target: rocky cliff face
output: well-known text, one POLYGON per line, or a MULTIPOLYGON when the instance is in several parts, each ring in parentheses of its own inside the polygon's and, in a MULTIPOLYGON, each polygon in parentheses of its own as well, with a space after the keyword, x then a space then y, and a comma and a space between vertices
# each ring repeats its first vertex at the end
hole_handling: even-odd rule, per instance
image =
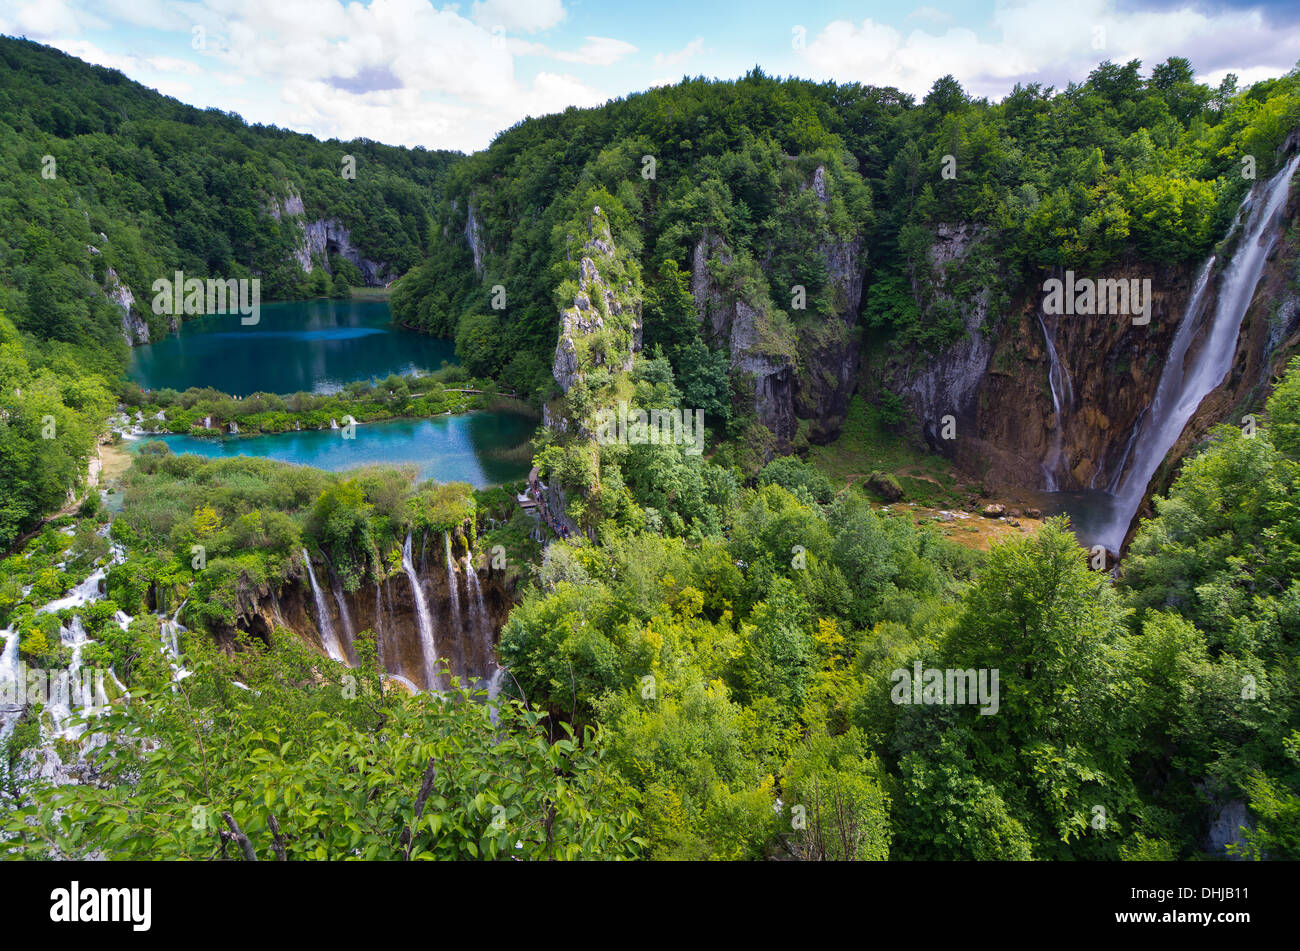
POLYGON ((300 240, 295 252, 295 257, 305 274, 313 271, 313 262, 319 260, 323 268, 330 274, 329 255, 336 254, 357 266, 368 286, 383 286, 388 280, 387 274, 388 264, 365 258, 351 242, 350 232, 335 219, 319 219, 303 223, 300 240))
POLYGON ((353 245, 349 229, 343 227, 337 219, 318 219, 307 222, 304 204, 300 195, 289 184, 283 202, 273 197, 268 204, 268 213, 278 222, 288 221, 300 231, 293 255, 304 274, 312 273, 317 262, 330 274, 329 255, 336 254, 357 266, 368 286, 384 286, 391 278, 388 272, 388 263, 368 259, 353 245))
MULTIPOLYGON (((861 351, 861 332, 857 324, 862 301, 865 259, 861 238, 823 240, 816 249, 825 263, 834 301, 833 318, 801 330, 797 344, 804 373, 797 380, 795 415, 810 422, 808 437, 811 442, 821 444, 832 441, 842 429, 859 367, 861 351)), ((811 186, 824 206, 828 201, 825 168, 817 167, 811 186)))
POLYGON ((712 348, 728 352, 733 373, 741 375, 753 391, 753 407, 759 421, 775 435, 779 444, 788 444, 796 429, 794 402, 797 355, 787 331, 781 324, 771 301, 762 289, 746 290, 738 280, 731 279, 727 273, 732 263, 732 254, 725 242, 706 232, 695 246, 692 263, 691 290, 701 322, 705 342, 712 348))
POLYGON ((560 331, 553 363, 553 376, 564 395, 597 368, 626 372, 632 369, 635 354, 640 351, 642 335, 641 311, 642 302, 624 262, 620 260, 609 230, 608 220, 598 206, 593 208, 588 225, 588 240, 578 249, 570 252, 570 259, 577 258, 576 288, 572 305, 560 312, 560 331))
MULTIPOLYGON (((854 386, 860 358, 859 312, 862 301, 864 269, 861 238, 840 238, 828 231, 809 237, 827 272, 833 304, 830 316, 815 317, 792 310, 789 314, 777 308, 766 290, 733 268, 733 253, 724 240, 706 230, 694 247, 691 264, 691 287, 706 344, 729 353, 732 370, 753 394, 753 407, 758 420, 776 436, 776 450, 788 449, 801 420, 808 420, 808 439, 819 444, 834 439, 842 427, 854 386)), ((818 166, 808 184, 823 207, 829 201, 826 169, 818 166)))
MULTIPOLYGON (((1135 326, 1131 315, 1054 315, 1045 313, 1043 279, 1063 277, 1059 271, 1046 272, 1013 298, 1004 315, 989 314, 986 298, 959 302, 967 333, 939 354, 894 355, 885 363, 885 384, 904 397, 921 434, 933 448, 952 457, 961 469, 996 491, 1016 489, 1109 490, 1125 464, 1135 432, 1152 403, 1174 339, 1193 292, 1200 267, 1131 262, 1091 278, 1151 280, 1150 323, 1135 326), (956 439, 941 439, 938 422, 947 414, 956 417, 956 439)), ((1185 455, 1218 423, 1241 425, 1244 414, 1258 408, 1287 359, 1300 348, 1300 303, 1294 286, 1299 249, 1286 233, 1300 211, 1300 198, 1293 192, 1267 238, 1277 238, 1236 340, 1231 368, 1222 383, 1201 402, 1151 484, 1151 492, 1165 492, 1185 455)), ((983 238, 970 228, 957 225, 940 228, 930 257, 935 270, 968 257, 983 238)), ((1204 344, 1233 244, 1221 249, 1208 278, 1200 321, 1188 351, 1188 364, 1204 344)))
MULTIPOLYGON (((1134 264, 1108 270, 1105 278, 1150 279, 1152 299, 1149 325, 1135 325, 1128 315, 1051 315, 1044 313, 1042 283, 1024 289, 999 330, 988 371, 977 383, 975 401, 963 418, 951 452, 963 467, 980 473, 989 485, 1068 490, 1106 489, 1117 467, 1122 463, 1129 436, 1154 397, 1165 358, 1190 295, 1194 272, 1189 268, 1134 264), (1053 401, 1051 354, 1054 348, 1059 362, 1057 400, 1053 401)), ((1062 277, 1053 271, 1043 278, 1062 277)))
POLYGON ((111 267, 106 270, 106 292, 110 300, 123 311, 122 330, 128 346, 132 346, 149 342, 150 334, 148 324, 135 307, 135 298, 129 287, 121 282, 115 270, 111 267))
POLYGON ((976 396, 988 372, 995 345, 991 323, 996 315, 990 315, 990 294, 987 289, 970 299, 963 299, 948 290, 953 271, 959 269, 986 236, 976 225, 939 225, 929 255, 934 291, 938 299, 950 301, 959 311, 963 324, 963 336, 936 355, 914 352, 894 354, 884 367, 884 377, 891 389, 904 399, 921 434, 932 448, 942 451, 953 441, 942 439, 944 417, 953 416, 957 432, 970 434, 976 431, 976 396))

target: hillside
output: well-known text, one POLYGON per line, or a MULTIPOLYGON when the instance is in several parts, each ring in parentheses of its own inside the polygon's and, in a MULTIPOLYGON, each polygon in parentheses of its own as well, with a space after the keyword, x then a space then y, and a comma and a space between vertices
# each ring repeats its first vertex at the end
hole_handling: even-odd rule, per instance
POLYGON ((179 271, 198 278, 260 278, 262 300, 304 297, 389 281, 422 260, 443 177, 460 154, 396 148, 365 141, 325 142, 277 128, 248 125, 234 115, 186 106, 106 69, 26 41, 0 36, 0 339, 7 352, 0 398, 0 548, 5 548, 41 514, 59 507, 81 477, 126 362, 127 346, 167 334, 176 318, 152 312, 153 282, 179 271), (39 439, 47 415, 68 439, 39 439), (343 178, 345 154, 356 158, 356 179, 343 178))

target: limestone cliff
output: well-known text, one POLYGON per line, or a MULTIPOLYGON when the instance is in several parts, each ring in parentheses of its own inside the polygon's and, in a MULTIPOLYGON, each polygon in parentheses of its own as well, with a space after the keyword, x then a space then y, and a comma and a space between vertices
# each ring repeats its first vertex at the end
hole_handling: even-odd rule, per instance
MULTIPOLYGON (((608 219, 596 205, 589 214, 581 246, 575 247, 572 235, 567 256, 575 273, 557 289, 557 296, 573 303, 561 308, 559 334, 552 367, 553 376, 565 397, 577 386, 601 388, 612 381, 612 374, 630 371, 642 340, 642 302, 636 265, 617 249, 611 236, 608 219)), ((560 411, 548 406, 546 417, 551 424, 559 424, 559 416, 582 415, 582 407, 567 406, 560 411)))
POLYGON ((298 229, 294 257, 304 274, 311 274, 317 263, 330 274, 329 256, 336 254, 355 265, 360 271, 367 286, 383 286, 391 280, 388 263, 368 259, 353 243, 350 231, 335 218, 307 220, 304 202, 292 185, 288 185, 283 202, 272 196, 267 211, 277 222, 288 223, 290 227, 298 229))
MULTIPOLYGON (((794 305, 787 311, 776 307, 765 281, 758 281, 722 238, 706 229, 694 246, 691 264, 691 289, 706 344, 729 354, 732 371, 752 395, 754 414, 776 437, 776 450, 788 449, 802 421, 808 421, 807 437, 818 444, 832 440, 842 427, 857 376, 861 338, 857 322, 862 301, 864 269, 862 240, 859 235, 838 233, 827 222, 831 185, 825 167, 819 165, 803 187, 811 189, 818 205, 805 238, 827 274, 826 309, 815 312, 794 305)), ((761 249, 763 272, 770 266, 771 249, 761 249)))

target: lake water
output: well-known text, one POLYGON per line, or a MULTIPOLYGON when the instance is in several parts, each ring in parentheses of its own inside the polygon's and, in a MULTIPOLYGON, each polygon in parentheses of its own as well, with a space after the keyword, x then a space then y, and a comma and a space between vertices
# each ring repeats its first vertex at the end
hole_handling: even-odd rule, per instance
POLYGON ((210 315, 184 322, 178 332, 159 341, 133 348, 127 376, 147 389, 209 387, 240 397, 254 393, 335 392, 351 381, 439 369, 444 362, 456 363, 453 342, 393 326, 387 301, 321 300, 280 302, 262 305, 257 325, 243 326, 239 314, 210 315))
POLYGON ((529 439, 538 424, 534 417, 505 412, 476 412, 452 416, 358 424, 353 438, 343 439, 344 430, 314 430, 255 436, 198 437, 186 435, 146 436, 129 444, 134 452, 148 439, 160 439, 177 454, 188 453, 209 457, 254 456, 337 471, 364 465, 413 463, 418 467, 420 478, 444 482, 461 481, 480 487, 525 479, 530 467, 529 456, 517 450, 529 439))
MULTIPOLYGON (((148 389, 206 387, 242 397, 252 393, 335 392, 351 381, 439 369, 444 362, 455 362, 453 342, 394 327, 387 301, 313 300, 262 305, 258 325, 242 326, 239 314, 206 316, 182 324, 180 332, 155 343, 133 348, 128 376, 148 389)), ((176 453, 191 453, 210 457, 253 456, 337 471, 370 464, 416 464, 422 479, 467 482, 477 487, 524 479, 530 467, 529 453, 522 448, 537 427, 536 418, 516 413, 486 412, 356 425, 355 438, 343 439, 343 430, 311 430, 278 434, 213 438, 171 434, 158 437, 176 453)), ((143 441, 133 441, 129 448, 137 450, 143 441)))

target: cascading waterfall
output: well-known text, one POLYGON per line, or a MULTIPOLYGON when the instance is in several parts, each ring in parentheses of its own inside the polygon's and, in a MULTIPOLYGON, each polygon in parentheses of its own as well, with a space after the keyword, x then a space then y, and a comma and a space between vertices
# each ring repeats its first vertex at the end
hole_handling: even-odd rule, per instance
POLYGON ((384 640, 385 630, 383 619, 381 596, 381 582, 377 580, 375 584, 375 626, 377 657, 380 666, 384 667, 386 663, 384 640))
POLYGON ((1203 268, 1177 330, 1151 405, 1139 423, 1140 430, 1130 442, 1127 472, 1122 462, 1111 482, 1116 502, 1096 542, 1118 552, 1142 502, 1151 479, 1204 399, 1225 380, 1234 358, 1238 333, 1278 234, 1270 228, 1288 194, 1290 181, 1300 163, 1300 155, 1296 155, 1262 188, 1253 189, 1244 201, 1238 217, 1244 220, 1244 232, 1221 278, 1206 338, 1188 365, 1187 354, 1197 330, 1214 258, 1210 259, 1203 268))
POLYGON ((1055 491, 1059 488, 1056 474, 1059 469, 1063 450, 1064 414, 1072 407, 1073 397, 1071 381, 1068 372, 1061 362, 1051 334, 1040 312, 1038 318, 1043 332, 1050 363, 1049 374, 1049 383, 1055 416, 1055 426, 1052 450, 1042 465, 1047 491, 1055 491))
POLYGON ((468 598, 470 619, 472 629, 471 636, 478 646, 476 662, 479 670, 485 672, 491 668, 493 659, 492 650, 492 635, 489 618, 483 597, 480 584, 470 556, 466 555, 463 560, 464 564, 468 598))
POLYGON ((337 577, 331 566, 330 571, 331 589, 339 611, 339 615, 343 625, 343 631, 345 639, 342 646, 350 664, 355 662, 355 650, 354 646, 356 633, 347 604, 337 577))
POLYGON ((420 639, 425 668, 426 680, 429 689, 436 689, 438 683, 437 668, 437 656, 432 617, 426 596, 412 562, 412 538, 409 530, 402 549, 402 566, 411 585, 416 605, 420 639))
POLYGON ((81 607, 99 598, 99 585, 106 575, 106 569, 102 567, 96 569, 81 583, 75 587, 67 596, 50 602, 36 610, 36 614, 53 613, 68 608, 81 607))
POLYGON ((333 660, 346 663, 346 659, 333 627, 322 591, 317 581, 308 552, 304 546, 302 551, 315 601, 323 645, 329 657, 333 660))
POLYGON ((466 640, 461 610, 456 568, 451 549, 450 536, 448 532, 444 532, 445 554, 447 577, 450 594, 450 604, 452 620, 453 641, 459 653, 459 667, 463 677, 468 677, 469 657, 465 646, 466 640))
POLYGON ((6 638, 3 650, 0 654, 0 679, 16 680, 18 672, 18 657, 19 635, 17 631, 7 629, 0 632, 6 638))

